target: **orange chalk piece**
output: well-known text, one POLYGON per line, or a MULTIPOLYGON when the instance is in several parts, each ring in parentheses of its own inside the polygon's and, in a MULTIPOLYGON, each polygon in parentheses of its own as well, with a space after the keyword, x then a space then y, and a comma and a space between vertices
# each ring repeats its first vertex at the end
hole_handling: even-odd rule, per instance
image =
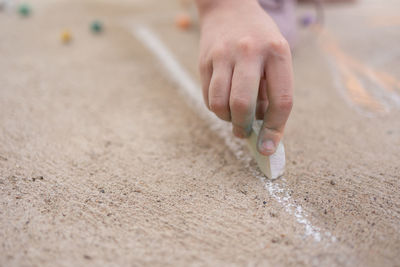
POLYGON ((192 24, 192 21, 189 15, 185 14, 178 14, 175 19, 175 23, 177 27, 183 30, 186 30, 190 28, 192 24))

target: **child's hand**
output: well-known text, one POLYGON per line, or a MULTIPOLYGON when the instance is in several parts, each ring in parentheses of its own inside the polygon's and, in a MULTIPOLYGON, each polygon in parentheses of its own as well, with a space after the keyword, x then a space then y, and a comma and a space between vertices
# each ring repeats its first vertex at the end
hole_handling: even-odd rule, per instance
POLYGON ((204 99, 207 107, 223 120, 232 121, 235 136, 243 138, 250 134, 252 122, 255 118, 265 120, 259 136, 258 149, 263 155, 269 155, 273 153, 283 135, 284 128, 292 107, 293 84, 291 54, 289 46, 274 22, 259 5, 256 0, 197 0, 202 22, 202 33, 200 47, 200 69, 204 99))

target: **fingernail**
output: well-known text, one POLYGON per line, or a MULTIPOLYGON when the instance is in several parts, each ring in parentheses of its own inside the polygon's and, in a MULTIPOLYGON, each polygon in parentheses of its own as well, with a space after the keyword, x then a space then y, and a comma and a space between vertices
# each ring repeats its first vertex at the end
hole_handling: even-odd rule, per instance
POLYGON ((262 143, 262 151, 264 151, 266 153, 273 153, 275 150, 275 145, 273 141, 271 140, 267 140, 262 143))

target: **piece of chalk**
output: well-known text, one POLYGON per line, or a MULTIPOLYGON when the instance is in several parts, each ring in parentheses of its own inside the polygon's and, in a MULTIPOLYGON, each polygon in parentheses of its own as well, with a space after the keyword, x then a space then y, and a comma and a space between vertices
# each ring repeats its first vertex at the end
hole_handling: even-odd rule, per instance
POLYGON ((18 11, 21 16, 26 17, 30 16, 31 12, 31 7, 27 4, 21 4, 19 7, 18 11))
POLYGON ((303 16, 300 20, 302 26, 306 27, 316 22, 315 21, 315 20, 313 16, 309 15, 304 15, 306 16, 303 16))
POLYGON ((263 122, 260 120, 256 120, 258 121, 254 121, 251 134, 247 141, 248 146, 254 158, 257 163, 259 168, 264 175, 271 179, 276 179, 283 175, 285 167, 286 160, 285 159, 285 153, 284 146, 282 142, 280 142, 277 148, 275 153, 270 156, 265 156, 258 152, 257 147, 257 142, 259 133, 263 122))
POLYGON ((90 28, 93 33, 98 34, 102 32, 104 27, 103 28, 103 23, 101 21, 97 20, 93 21, 92 22, 90 25, 90 28))
POLYGON ((175 21, 176 26, 182 30, 187 30, 191 27, 192 23, 190 16, 187 14, 180 14, 176 16, 175 21))
POLYGON ((69 32, 71 31, 65 30, 61 33, 60 39, 61 38, 62 43, 66 44, 71 42, 72 38, 72 34, 69 32))

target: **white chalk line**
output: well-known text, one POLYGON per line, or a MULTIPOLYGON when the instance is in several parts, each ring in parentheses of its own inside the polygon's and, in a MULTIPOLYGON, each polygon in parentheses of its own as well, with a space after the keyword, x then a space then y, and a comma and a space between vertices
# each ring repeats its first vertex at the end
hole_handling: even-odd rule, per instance
POLYGON ((196 110, 198 115, 208 123, 213 131, 221 138, 222 138, 227 146, 233 153, 251 172, 255 176, 265 183, 265 187, 269 193, 278 203, 282 204, 287 212, 295 217, 296 221, 305 227, 305 236, 310 236, 319 243, 322 239, 334 242, 337 239, 329 232, 322 233, 319 227, 313 226, 307 218, 308 216, 300 205, 294 203, 290 195, 290 191, 286 188, 285 184, 279 184, 265 178, 259 170, 250 165, 251 160, 251 156, 243 150, 244 144, 238 139, 232 137, 230 124, 218 119, 204 108, 203 99, 200 87, 192 80, 190 76, 182 67, 163 43, 149 27, 142 25, 136 25, 132 30, 132 34, 146 46, 151 50, 164 66, 166 70, 172 78, 179 86, 181 93, 186 96, 190 106, 196 110))

